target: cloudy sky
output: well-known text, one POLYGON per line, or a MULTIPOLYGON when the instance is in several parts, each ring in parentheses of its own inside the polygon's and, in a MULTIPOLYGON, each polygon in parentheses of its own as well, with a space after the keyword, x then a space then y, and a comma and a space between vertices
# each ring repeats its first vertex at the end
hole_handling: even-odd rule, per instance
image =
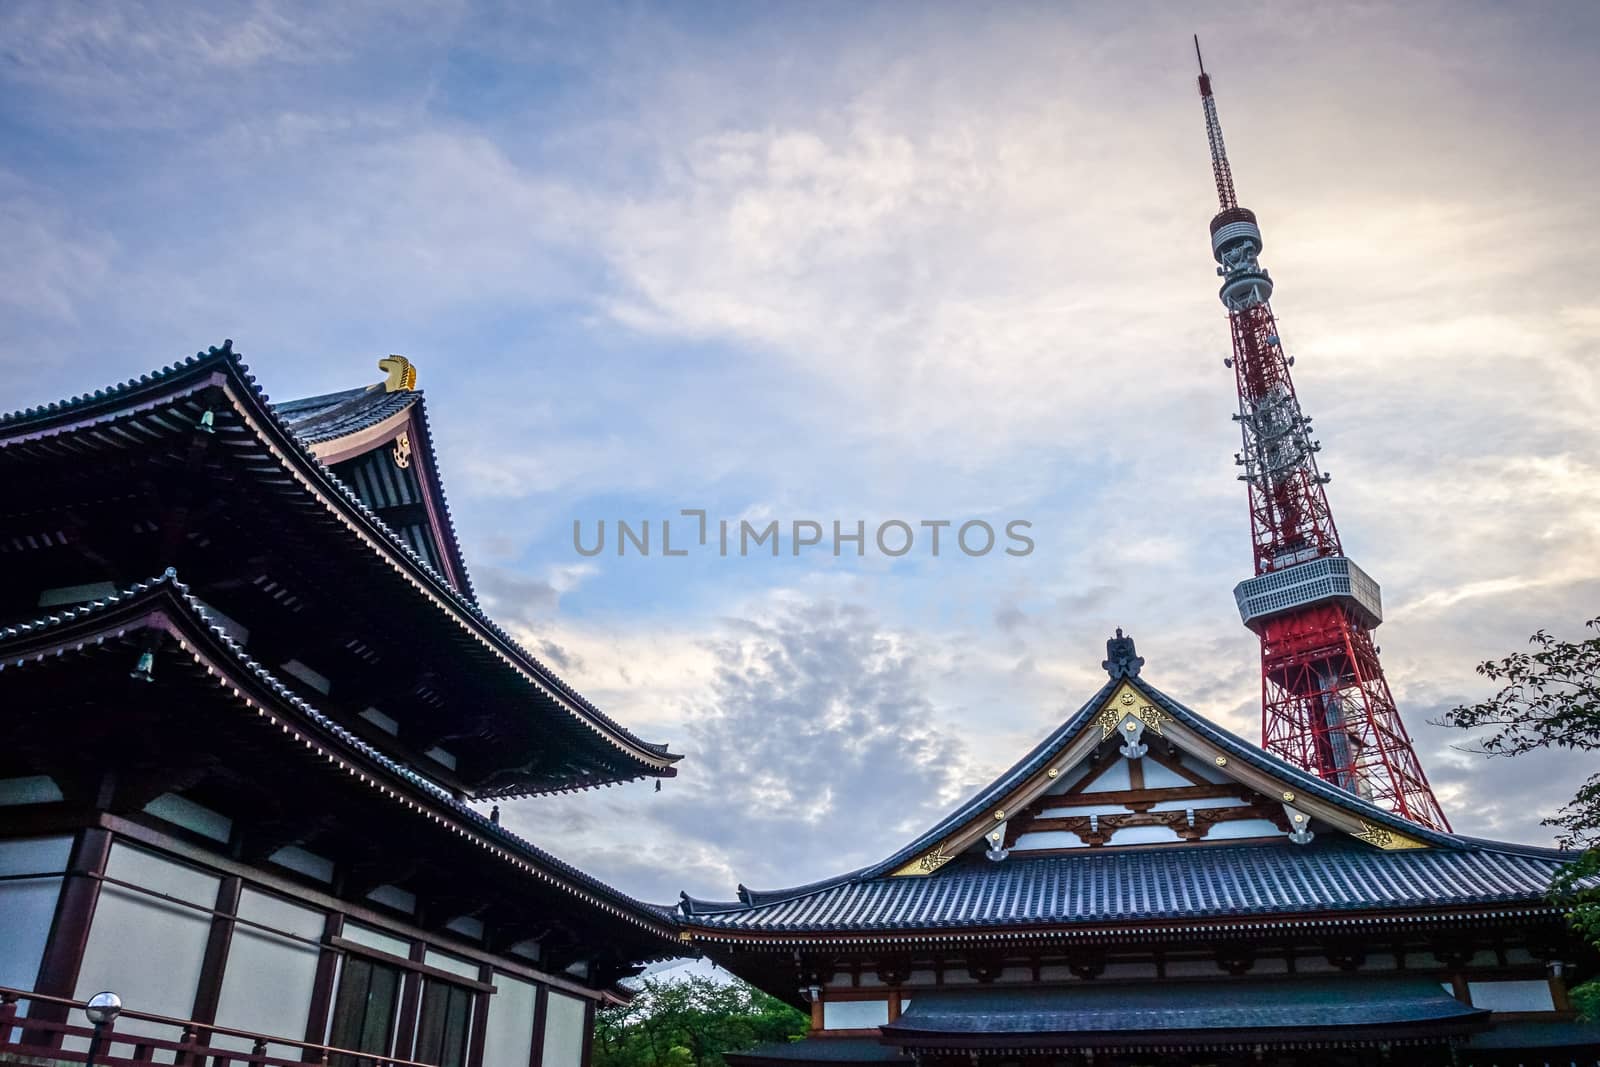
POLYGON ((507 822, 626 890, 655 899, 800 883, 880 858, 1015 758, 1098 686, 1104 638, 1118 625, 1134 634, 1156 685, 1251 738, 1259 732, 1257 642, 1237 621, 1230 588, 1250 567, 1244 494, 1234 477, 1233 387, 1205 225, 1215 208, 1188 34, 1202 36, 1243 201, 1260 215, 1285 343, 1317 430, 1346 549, 1385 586, 1384 663, 1423 760, 1458 830, 1531 842, 1588 771, 1575 756, 1485 762, 1426 719, 1487 691, 1472 667, 1545 627, 1569 636, 1600 611, 1600 193, 1598 9, 1586 3, 1250 6, 1014 4, 280 4, 9 3, 0 8, 0 408, 26 406, 122 379, 232 337, 275 398, 375 381, 379 356, 403 352, 420 367, 453 508, 485 605, 610 713, 688 755, 676 780, 507 806, 507 822), (738 521, 820 522, 829 538, 798 555, 737 554, 738 521), (953 552, 950 534, 967 520, 1031 522, 1032 554, 953 552), (695 526, 682 509, 706 511, 711 545, 671 559, 659 554, 662 518, 680 547, 695 526), (870 532, 891 519, 910 524, 919 541, 898 559, 877 551, 870 532), (615 555, 616 520, 653 527, 652 555, 615 555), (868 524, 867 554, 831 552, 832 522, 868 524), (574 550, 575 521, 589 545, 603 519, 613 542, 592 558, 574 550), (920 523, 951 520, 936 559, 920 523), (717 519, 734 523, 735 548, 715 552, 717 519))

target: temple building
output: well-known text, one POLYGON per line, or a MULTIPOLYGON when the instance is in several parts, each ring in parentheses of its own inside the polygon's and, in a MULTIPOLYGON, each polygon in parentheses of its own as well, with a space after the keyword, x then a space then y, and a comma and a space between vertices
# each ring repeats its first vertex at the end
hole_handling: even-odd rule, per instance
POLYGON ((103 989, 119 994, 124 1010, 99 1034, 96 1063, 429 1064, 441 1067, 579 1067, 587 1062, 592 1015, 642 963, 682 953, 673 912, 632 899, 507 830, 467 802, 533 796, 673 775, 677 756, 608 719, 480 610, 454 533, 415 370, 398 356, 381 362, 387 380, 345 392, 273 405, 228 344, 118 386, 0 418, 0 709, 0 1060, 85 1060, 94 1034, 81 1007, 103 989))
POLYGON ((942 821, 877 864, 813 884, 775 890, 739 889, 736 901, 681 900, 685 940, 730 971, 811 1012, 812 1032, 806 1040, 728 1057, 738 1067, 804 1064, 1135 1065, 1565 1065, 1600 1063, 1600 1027, 1575 1022, 1566 984, 1595 974, 1599 962, 1545 895, 1552 875, 1572 854, 1457 836, 1410 822, 1232 735, 1144 680, 1131 638, 1108 641, 1107 682, 1033 751, 942 821))

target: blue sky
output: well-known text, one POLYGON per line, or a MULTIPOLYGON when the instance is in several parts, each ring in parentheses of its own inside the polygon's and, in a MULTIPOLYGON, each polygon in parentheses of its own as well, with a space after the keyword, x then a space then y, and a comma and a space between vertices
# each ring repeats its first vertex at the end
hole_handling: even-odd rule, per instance
POLYGON ((506 818, 563 856, 653 899, 805 881, 878 859, 1024 750, 1098 686, 1103 639, 1118 625, 1135 635, 1156 684, 1249 737, 1257 733, 1256 641, 1238 623, 1229 591, 1250 565, 1223 316, 1205 234, 1214 203, 1188 36, 1201 34, 1244 202, 1260 215, 1278 311, 1305 406, 1316 418, 1346 549, 1385 586, 1384 664, 1424 761, 1458 830, 1531 841, 1587 771, 1575 757, 1488 764, 1424 720, 1486 690, 1471 668, 1543 627, 1574 636, 1600 603, 1600 421, 1595 100, 1600 17, 1590 4, 1240 5, 1202 12, 1174 5, 689 5, 10 3, 0 10, 0 366, 8 409, 84 391, 233 337, 270 393, 285 399, 377 379, 376 359, 400 351, 419 365, 457 523, 489 607, 613 715, 689 754, 677 781, 507 806, 506 818), (905 557, 585 558, 572 549, 572 523, 673 518, 685 507, 737 521, 1030 520, 1037 548, 1026 558, 905 557))

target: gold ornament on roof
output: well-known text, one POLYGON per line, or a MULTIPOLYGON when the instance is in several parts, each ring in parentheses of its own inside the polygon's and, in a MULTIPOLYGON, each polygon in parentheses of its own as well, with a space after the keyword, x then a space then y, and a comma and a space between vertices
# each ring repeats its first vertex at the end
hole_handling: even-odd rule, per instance
POLYGON ((952 858, 944 852, 944 846, 942 842, 935 849, 921 857, 918 863, 918 868, 925 872, 932 872, 945 864, 952 858))
MULTIPOLYGON (((1097 721, 1101 729, 1101 739, 1105 740, 1118 732, 1125 718, 1129 716, 1137 720, 1158 736, 1162 736, 1162 725, 1169 717, 1153 704, 1135 704, 1125 712, 1114 706, 1107 706, 1098 716, 1097 721)), ((1132 694, 1124 693, 1119 703, 1127 704, 1132 694)), ((1138 728, 1131 722, 1127 725, 1130 730, 1138 728)))
POLYGON ((412 449, 408 432, 402 432, 396 439, 392 455, 396 467, 403 469, 408 468, 411 461, 412 449))
POLYGON ((386 372, 387 376, 384 386, 386 392, 415 389, 416 369, 406 357, 396 354, 392 354, 378 361, 378 368, 386 372))

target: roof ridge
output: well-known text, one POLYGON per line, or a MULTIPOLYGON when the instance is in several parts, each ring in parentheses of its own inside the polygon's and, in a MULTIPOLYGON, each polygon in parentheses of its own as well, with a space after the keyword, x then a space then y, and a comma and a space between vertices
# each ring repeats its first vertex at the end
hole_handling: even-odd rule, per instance
POLYGON ((113 399, 124 393, 157 382, 212 359, 238 358, 231 348, 232 340, 226 338, 222 347, 213 346, 206 352, 200 352, 134 378, 97 389, 91 393, 75 394, 65 399, 3 413, 0 413, 0 427, 29 418, 64 412, 98 401, 113 399))

